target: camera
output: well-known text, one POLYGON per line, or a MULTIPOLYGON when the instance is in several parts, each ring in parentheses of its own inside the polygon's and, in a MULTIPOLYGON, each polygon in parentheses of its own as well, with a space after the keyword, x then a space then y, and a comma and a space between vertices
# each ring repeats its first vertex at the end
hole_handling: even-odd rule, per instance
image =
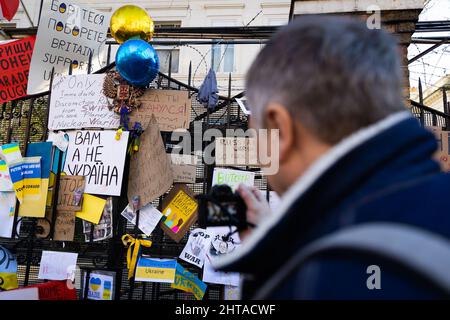
POLYGON ((244 201, 237 193, 233 192, 229 185, 222 184, 222 185, 214 185, 208 195, 196 195, 199 202, 198 220, 200 228, 204 228, 214 226, 234 226, 239 230, 247 229, 248 225, 246 218, 246 214, 247 208, 244 201))

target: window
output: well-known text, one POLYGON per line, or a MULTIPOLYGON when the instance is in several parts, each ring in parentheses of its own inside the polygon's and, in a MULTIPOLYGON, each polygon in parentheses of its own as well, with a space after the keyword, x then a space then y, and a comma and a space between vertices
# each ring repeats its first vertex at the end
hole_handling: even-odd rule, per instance
MULTIPOLYGON (((160 72, 167 74, 169 73, 170 55, 171 53, 172 55, 171 73, 179 73, 179 60, 180 52, 179 48, 174 48, 170 46, 155 46, 155 49, 158 55, 160 63, 160 72)), ((154 21, 155 28, 177 28, 181 27, 181 21, 154 21)))
POLYGON ((170 52, 172 55, 171 73, 178 73, 179 71, 179 49, 173 49, 157 48, 156 51, 158 55, 160 63, 160 72, 167 74, 169 73, 170 56, 170 52))
POLYGON ((234 44, 226 44, 224 45, 220 44, 216 44, 212 46, 212 52, 211 56, 212 58, 211 65, 214 71, 219 72, 234 72, 234 44))

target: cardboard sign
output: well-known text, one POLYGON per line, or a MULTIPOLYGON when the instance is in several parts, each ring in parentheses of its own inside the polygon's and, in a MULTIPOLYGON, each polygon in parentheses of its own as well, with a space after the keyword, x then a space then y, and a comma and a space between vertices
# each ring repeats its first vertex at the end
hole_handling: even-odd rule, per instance
POLYGON ((160 225, 164 232, 175 241, 179 242, 197 219, 197 212, 198 204, 192 191, 186 186, 177 184, 174 187, 164 199, 162 204, 163 210, 163 216, 160 225))
POLYGON ((68 133, 69 137, 69 146, 67 152, 64 168, 64 172, 68 175, 77 176, 81 175, 86 177, 86 182, 85 193, 119 196, 121 192, 123 172, 124 168, 129 132, 123 132, 119 141, 115 139, 115 131, 72 131, 68 133))
MULTIPOLYGON (((148 236, 152 233, 154 229, 157 225, 162 217, 162 213, 158 210, 150 203, 144 207, 139 210, 139 224, 138 228, 148 236)), ((128 205, 121 214, 124 217, 131 223, 134 225, 136 224, 137 216, 137 212, 134 212, 128 205)))
POLYGON ((135 281, 151 282, 168 283, 173 283, 175 276, 177 262, 173 259, 153 259, 143 256, 141 256, 138 261, 136 269, 135 281))
POLYGON ((42 251, 42 256, 41 258, 38 279, 53 280, 60 280, 73 279, 76 267, 78 255, 77 253, 64 252, 54 251, 42 251))
POLYGON ((106 200, 89 194, 83 194, 83 201, 82 210, 76 212, 76 217, 90 222, 98 225, 106 204, 106 200))
POLYGON ((231 232, 236 231, 234 226, 231 231, 229 227, 208 227, 207 231, 212 237, 209 249, 207 253, 204 265, 203 280, 204 282, 234 286, 239 286, 240 282, 240 274, 238 273, 216 271, 211 263, 220 256, 228 254, 235 250, 239 247, 241 242, 238 233, 234 233, 229 237, 228 241, 224 241, 224 236, 227 236, 231 232))
POLYGON ((211 241, 211 235, 204 229, 197 228, 191 232, 187 243, 179 257, 183 260, 192 264, 202 269, 205 259, 207 250, 209 249, 211 241))
POLYGON ((144 206, 163 194, 169 189, 173 182, 173 178, 171 168, 171 164, 166 154, 166 152, 156 120, 153 115, 151 120, 140 138, 140 147, 134 158, 131 158, 128 185, 128 198, 130 203, 134 196, 140 196, 140 207, 144 206))
POLYGON ((0 103, 3 103, 23 97, 27 95, 27 86, 30 63, 35 41, 35 36, 31 36, 20 40, 14 41, 1 45, 0 46, 0 103))
POLYGON ((248 186, 253 186, 254 184, 255 173, 246 171, 227 169, 219 168, 215 167, 213 173, 212 186, 222 184, 226 184, 230 186, 234 191, 241 183, 248 186))
POLYGON ((434 159, 439 162, 442 170, 446 172, 450 172, 450 134, 449 136, 450 131, 445 131, 438 127, 428 127, 429 130, 434 133, 438 143, 438 149, 434 155, 434 159))
POLYGON ((53 67, 55 68, 55 74, 67 74, 71 64, 74 74, 87 74, 89 56, 92 55, 92 71, 99 70, 102 66, 100 54, 103 49, 107 36, 107 32, 109 25, 109 14, 88 8, 69 1, 55 0, 44 0, 33 53, 31 61, 27 93, 32 94, 40 93, 49 89, 50 74, 53 67))
POLYGON ((2 246, 0 246, 0 290, 9 290, 18 288, 17 269, 17 261, 15 257, 11 254, 9 250, 2 246))
POLYGON ((34 217, 42 218, 45 217, 47 200, 48 194, 51 164, 52 162, 52 142, 38 142, 36 143, 30 143, 27 150, 26 157, 40 157, 41 175, 41 179, 40 184, 41 184, 39 196, 28 199, 22 203, 19 208, 19 216, 34 217))
POLYGON ((60 182, 58 198, 57 205, 57 210, 70 211, 77 211, 81 210, 82 206, 82 195, 84 191, 85 187, 85 176, 69 176, 65 175, 60 177, 60 182))
POLYGON ((174 281, 171 285, 172 288, 178 289, 187 292, 193 293, 195 298, 198 300, 202 300, 206 290, 207 285, 198 279, 195 275, 190 272, 186 270, 179 264, 177 264, 175 277, 174 281))
POLYGON ((50 106, 49 120, 48 125, 50 130, 56 130, 90 128, 118 128, 120 124, 120 116, 111 110, 109 110, 109 104, 108 99, 103 93, 103 84, 106 74, 91 74, 89 75, 79 75, 61 76, 55 77, 52 87, 50 106))
POLYGON ((191 109, 191 101, 188 95, 188 91, 174 90, 166 90, 150 89, 145 92, 143 96, 139 97, 137 101, 141 102, 141 106, 130 114, 130 121, 135 122, 139 122, 145 127, 150 121, 153 114, 156 118, 160 131, 173 131, 176 129, 185 128, 189 128, 191 109))
POLYGON ((4 160, 0 160, 0 192, 9 191, 14 191, 13 186, 9 172, 8 166, 4 160))
POLYGON ((38 288, 39 300, 77 300, 77 293, 75 287, 69 287, 67 281, 49 281, 44 283, 33 285, 26 288, 38 288))
POLYGON ((258 166, 258 159, 256 139, 252 138, 240 137, 217 137, 215 141, 215 155, 216 165, 225 166, 229 165, 230 166, 244 165, 249 166, 258 166))
POLYGON ((16 202, 16 197, 14 192, 0 192, 0 237, 10 238, 12 234, 12 230, 14 222, 14 218, 16 202))
POLYGON ((54 231, 53 240, 58 241, 73 241, 74 237, 75 229, 75 212, 69 211, 58 210, 57 213, 54 227, 54 231))
POLYGON ((169 154, 170 159, 172 167, 173 178, 174 182, 181 183, 195 183, 196 179, 197 157, 189 155, 169 154))
MULTIPOLYGON (((114 296, 115 285, 115 281, 116 273, 111 271, 95 270, 90 272, 88 284, 87 299, 90 300, 113 300, 114 296)), ((86 276, 85 274, 81 292, 84 298, 84 286, 86 282, 86 276)))

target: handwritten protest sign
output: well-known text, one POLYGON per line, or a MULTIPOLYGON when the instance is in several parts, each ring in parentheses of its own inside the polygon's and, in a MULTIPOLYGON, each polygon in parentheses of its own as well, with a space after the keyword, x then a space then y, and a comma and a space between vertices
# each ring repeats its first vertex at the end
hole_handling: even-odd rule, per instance
POLYGON ((75 227, 75 212, 71 211, 64 211, 58 210, 57 213, 54 227, 54 231, 53 240, 60 241, 73 241, 74 237, 75 227))
POLYGON ((66 281, 50 281, 38 284, 27 287, 28 288, 37 288, 39 293, 39 300, 77 300, 77 293, 75 288, 69 288, 66 281))
POLYGON ((81 210, 82 206, 82 195, 84 191, 85 185, 85 176, 69 176, 65 175, 60 177, 60 184, 57 205, 58 210, 72 211, 76 211, 81 210))
POLYGON ((206 290, 207 285, 198 279, 195 275, 190 272, 186 270, 178 263, 176 267, 176 272, 174 281, 171 285, 172 288, 178 289, 187 292, 193 293, 194 297, 198 300, 202 300, 206 290))
POLYGON ((49 89, 50 74, 53 67, 55 68, 55 74, 67 74, 71 64, 73 69, 73 74, 86 74, 90 55, 92 55, 92 70, 96 70, 102 67, 101 56, 107 36, 107 32, 109 25, 109 14, 85 7, 69 1, 55 0, 44 0, 42 7, 42 12, 38 28, 35 46, 31 61, 27 93, 32 94, 40 93, 49 89))
POLYGON ((198 204, 194 197, 193 193, 187 186, 178 184, 177 183, 163 200, 163 217, 160 225, 164 232, 176 242, 180 241, 189 229, 190 226, 196 221, 198 204))
POLYGON ((196 179, 197 157, 195 156, 187 155, 171 154, 169 155, 172 167, 173 178, 174 182, 183 183, 195 183, 196 179))
POLYGON ((28 37, 21 40, 13 41, 6 44, 0 45, 0 103, 14 100, 27 95, 27 86, 30 63, 35 41, 35 36, 28 37))
POLYGON ((215 155, 216 165, 226 166, 227 165, 239 165, 258 166, 258 159, 256 139, 252 138, 240 137, 217 137, 215 141, 215 155))
POLYGON ((141 256, 137 264, 136 269, 135 281, 152 282, 169 283, 173 283, 175 276, 177 261, 173 259, 153 259, 143 256, 141 256))
POLYGON ((234 191, 240 183, 242 183, 248 186, 253 186, 254 182, 255 174, 252 172, 237 170, 219 168, 215 167, 213 173, 212 186, 220 184, 226 184, 230 186, 234 191))
POLYGON ((173 90, 164 90, 152 89, 146 91, 138 100, 142 105, 130 115, 130 120, 134 122, 138 121, 142 124, 144 128, 151 119, 152 114, 154 114, 161 131, 173 131, 180 128, 189 128, 191 109, 191 101, 189 98, 187 91, 173 90))
POLYGON ((118 128, 120 124, 120 116, 108 108, 109 105, 107 97, 103 94, 103 82, 106 74, 93 74, 89 75, 81 75, 59 76, 54 78, 52 88, 48 126, 50 130, 56 130, 88 128, 118 128))
POLYGON ((163 194, 169 189, 173 182, 173 178, 171 168, 171 164, 166 154, 166 151, 154 115, 140 138, 140 146, 139 151, 131 161, 130 166, 128 185, 128 198, 130 203, 134 196, 140 196, 140 208, 144 206, 163 194))
POLYGON ((119 196, 121 191, 124 166, 128 139, 128 132, 123 132, 120 141, 115 140, 115 131, 72 131, 68 133, 69 137, 69 145, 64 168, 64 172, 68 175, 80 175, 85 176, 86 182, 85 193, 119 196))
MULTIPOLYGON (((163 214, 158 210, 150 203, 144 207, 140 209, 139 214, 139 229, 143 232, 149 237, 159 222, 163 214)), ((137 212, 133 211, 128 205, 121 214, 124 217, 131 223, 135 225, 137 220, 136 215, 137 217, 137 212)))
POLYGON ((66 252, 52 251, 42 251, 38 279, 55 280, 64 280, 73 278, 76 267, 78 255, 77 253, 66 252))

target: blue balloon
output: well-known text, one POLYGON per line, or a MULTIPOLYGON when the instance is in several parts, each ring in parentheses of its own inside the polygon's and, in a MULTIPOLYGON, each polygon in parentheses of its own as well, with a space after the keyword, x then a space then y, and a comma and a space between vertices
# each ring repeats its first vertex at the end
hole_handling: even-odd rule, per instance
POLYGON ((143 87, 148 85, 157 76, 159 69, 159 58, 154 48, 150 44, 143 40, 131 39, 123 43, 119 48, 116 54, 116 68, 121 76, 132 85, 143 87))

